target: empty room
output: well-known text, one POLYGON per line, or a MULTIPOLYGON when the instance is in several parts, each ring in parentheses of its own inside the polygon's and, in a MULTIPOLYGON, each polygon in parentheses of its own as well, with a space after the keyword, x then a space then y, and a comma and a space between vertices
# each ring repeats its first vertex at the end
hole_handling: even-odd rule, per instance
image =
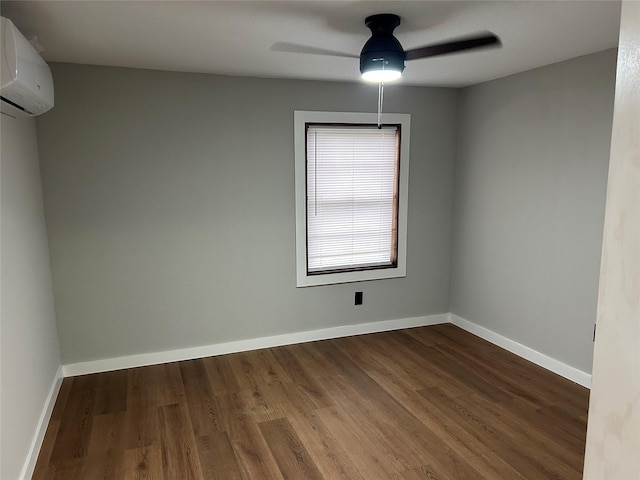
POLYGON ((640 480, 640 89, 640 1, 168 1, 1 1, 1 170, 0 479, 166 479, 396 479, 549 479, 640 480))

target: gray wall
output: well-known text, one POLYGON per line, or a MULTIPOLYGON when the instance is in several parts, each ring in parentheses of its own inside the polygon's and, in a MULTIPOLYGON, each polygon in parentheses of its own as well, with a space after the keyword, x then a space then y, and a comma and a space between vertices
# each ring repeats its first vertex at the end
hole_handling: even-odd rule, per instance
POLYGON ((12 118, 3 114, 0 118, 1 150, 0 216, 2 220, 1 237, 1 275, 0 378, 1 427, 0 441, 1 459, 0 478, 9 480, 18 478, 31 446, 42 411, 55 380, 60 358, 54 311, 49 254, 42 198, 36 134, 36 121, 27 117, 12 118))
POLYGON ((59 64, 52 64, 57 107, 37 119, 47 221, 49 229, 56 306, 63 362, 67 363, 187 347, 336 326, 448 312, 449 304, 452 194, 457 90, 393 87, 385 89, 385 111, 412 114, 407 278, 295 289, 295 246, 293 110, 376 111, 377 87, 369 85, 242 78, 59 64), (364 291, 364 306, 353 307, 355 290, 364 291))
POLYGON ((455 179, 454 229, 452 255, 452 290, 451 309, 453 313, 586 372, 591 372, 593 346, 592 333, 595 320, 604 207, 614 96, 616 53, 610 50, 463 89, 460 101, 460 127, 455 179))

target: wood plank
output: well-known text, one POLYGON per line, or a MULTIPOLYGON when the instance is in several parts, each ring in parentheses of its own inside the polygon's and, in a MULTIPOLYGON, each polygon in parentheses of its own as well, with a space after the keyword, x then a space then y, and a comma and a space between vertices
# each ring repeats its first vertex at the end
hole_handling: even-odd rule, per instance
POLYGON ((497 346, 495 349, 487 350, 485 355, 502 364, 503 371, 516 381, 529 385, 541 396, 545 398, 548 405, 561 404, 568 408, 583 412, 583 420, 586 421, 589 399, 589 390, 565 379, 539 366, 525 360, 497 346))
POLYGON ((270 362, 268 356, 258 355, 253 352, 244 352, 237 354, 230 355, 229 359, 230 365, 240 389, 237 393, 233 394, 232 398, 239 401, 243 414, 253 416, 253 421, 257 422, 271 420, 285 417, 277 401, 271 394, 271 385, 281 385, 284 378, 291 380, 286 374, 279 374, 276 370, 281 369, 273 366, 277 361, 270 362))
POLYGON ((232 445, 226 432, 220 432, 198 437, 196 439, 202 472, 205 478, 209 480, 242 480, 242 474, 234 453, 232 445))
POLYGON ((124 474, 124 456, 123 439, 126 432, 126 412, 95 415, 92 424, 92 428, 88 454, 83 463, 82 477, 90 479, 123 480, 124 474))
POLYGON ((127 410, 140 410, 149 407, 157 407, 159 404, 158 387, 155 374, 157 371, 154 365, 147 367, 142 367, 127 369, 127 410))
POLYGON ((513 377, 505 374, 502 362, 498 362, 481 352, 476 352, 454 344, 441 344, 434 347, 447 358, 458 360, 463 360, 469 370, 491 384, 508 393, 510 397, 523 400, 535 407, 539 407, 548 405, 548 400, 536 393, 536 389, 530 387, 529 383, 521 382, 516 381, 513 377))
POLYGON ((426 457, 429 453, 420 448, 409 437, 406 432, 400 430, 393 417, 397 410, 392 411, 385 415, 376 408, 376 402, 358 395, 353 396, 355 390, 345 378, 335 376, 322 379, 324 383, 342 408, 359 426, 368 438, 370 443, 374 444, 388 456, 388 461, 399 471, 418 467, 427 461, 426 457))
POLYGON ((424 465, 414 469, 408 470, 402 472, 402 478, 405 480, 436 480, 441 479, 443 480, 448 477, 442 477, 432 466, 428 465, 424 465))
POLYGON ((426 360, 430 363, 432 369, 436 369, 452 377, 469 389, 482 395, 492 400, 503 401, 512 398, 509 394, 474 374, 467 365, 457 359, 445 356, 437 347, 428 347, 421 344, 421 342, 415 341, 408 335, 406 337, 406 345, 410 346, 411 350, 417 352, 426 360))
POLYGON ((126 411, 127 405, 128 373, 126 370, 117 370, 119 371, 107 372, 99 375, 96 391, 94 413, 97 415, 121 412, 126 411))
POLYGON ((306 448, 301 441, 289 422, 285 419, 279 419, 258 424, 260 429, 275 459, 282 474, 285 479, 323 479, 322 475, 308 453, 306 448))
POLYGON ((455 421, 475 435, 478 440, 484 443, 493 451, 524 476, 529 479, 561 479, 580 478, 580 473, 571 471, 557 462, 550 456, 548 451, 542 451, 527 443, 527 450, 516 447, 518 443, 509 433, 486 417, 475 415, 458 403, 458 399, 452 399, 437 388, 433 387, 419 392, 432 406, 455 421))
POLYGON ((318 346, 324 342, 310 342, 306 343, 293 345, 287 347, 291 352, 308 371, 316 378, 321 377, 338 375, 342 374, 339 367, 331 363, 327 362, 325 357, 322 353, 318 346))
POLYGON ((88 452, 89 442, 91 432, 97 381, 98 376, 90 376, 76 377, 71 385, 68 399, 60 421, 60 425, 50 459, 51 463, 60 463, 64 461, 86 456, 88 452))
POLYGON ((225 429, 228 434, 236 459, 245 478, 259 478, 267 480, 283 478, 280 471, 255 421, 254 416, 247 413, 242 400, 238 394, 231 394, 216 397, 224 419, 225 429))
POLYGON ((60 424, 60 420, 50 420, 43 441, 32 477, 32 480, 40 480, 45 478, 50 461, 53 449, 60 424))
POLYGON ((274 355, 272 349, 262 349, 246 353, 255 359, 254 362, 257 366, 261 377, 263 381, 266 385, 271 385, 281 383, 290 383, 293 381, 287 369, 285 369, 274 355))
POLYGON ((199 360, 190 360, 192 361, 180 362, 180 371, 185 394, 185 399, 191 423, 193 434, 197 437, 211 433, 215 433, 221 431, 220 420, 221 415, 213 393, 206 370, 203 362, 199 360))
POLYGON ((126 423, 127 427, 127 433, 125 437, 124 449, 133 449, 153 445, 159 441, 159 422, 157 406, 158 402, 158 390, 152 374, 154 370, 147 367, 127 369, 127 407, 126 411, 127 417, 126 423))
POLYGON ((82 475, 83 459, 79 457, 64 460, 56 463, 50 463, 45 476, 45 480, 82 480, 82 475))
POLYGON ((558 471, 568 471, 572 470, 579 471, 582 467, 584 459, 581 451, 572 451, 562 445, 554 438, 541 433, 530 421, 526 426, 517 418, 510 414, 508 409, 501 404, 489 402, 478 396, 473 395, 468 397, 455 399, 459 405, 476 415, 483 415, 497 428, 513 439, 522 439, 526 441, 530 448, 543 452, 548 463, 556 464, 558 471))
POLYGON ((422 375, 423 369, 400 349, 389 349, 387 344, 383 345, 382 339, 373 335, 365 335, 367 336, 344 339, 344 347, 341 351, 366 373, 371 376, 382 377, 395 383, 400 383, 414 390, 439 385, 430 375, 422 375))
POLYGON ((164 480, 164 474, 162 466, 162 461, 160 449, 157 445, 150 445, 124 451, 124 480, 164 480))
POLYGON ((288 347, 271 348, 273 355, 288 374, 293 382, 304 395, 307 399, 311 401, 316 408, 322 408, 333 405, 333 401, 317 380, 308 369, 303 366, 298 359, 288 347))
POLYGON ((161 438, 160 448, 165 479, 170 480, 179 478, 185 480, 200 480, 204 478, 201 471, 199 458, 196 444, 186 410, 185 406, 176 404, 158 407, 161 438))
POLYGON ((502 478, 514 480, 526 480, 519 473, 497 456, 480 441, 470 434, 467 430, 432 408, 425 402, 423 397, 413 390, 402 388, 398 389, 395 384, 390 387, 384 383, 380 384, 417 419, 439 438, 441 442, 453 450, 483 476, 487 478, 502 478))
POLYGON ((308 446, 309 453, 325 478, 339 480, 365 480, 355 466, 349 455, 345 452, 317 414, 317 410, 309 410, 294 403, 287 412, 287 418, 304 444, 308 446))
POLYGON ((373 345, 366 350, 366 354, 378 358, 381 363, 388 366, 392 373, 398 372, 398 376, 410 374, 414 376, 420 375, 420 382, 425 386, 437 386, 453 397, 467 394, 469 390, 468 386, 461 382, 445 370, 437 369, 422 353, 423 345, 407 335, 396 335, 388 337, 382 342, 373 335, 371 341, 373 345))
POLYGON ((71 378, 64 378, 57 396, 52 413, 51 417, 51 421, 57 421, 61 420, 65 408, 70 394, 74 378, 70 377, 71 378))
POLYGON ((510 426, 514 431, 518 432, 518 438, 525 438, 529 441, 550 447, 549 449, 559 455, 579 470, 583 467, 584 460, 584 450, 586 430, 581 440, 573 436, 564 428, 560 426, 571 422, 567 420, 551 422, 537 411, 525 403, 513 401, 499 404, 491 404, 482 399, 474 399, 477 410, 483 414, 490 414, 495 418, 510 426), (528 418, 528 423, 522 422, 521 418, 528 418))
POLYGON ((155 369, 154 376, 157 387, 157 406, 165 405, 180 404, 184 402, 185 398, 180 366, 182 362, 177 363, 171 363, 158 365, 151 367, 155 369))
MULTIPOLYGON (((348 399, 353 398, 353 392, 347 383, 343 382, 338 386, 344 394, 339 400, 366 433, 370 439, 380 439, 386 444, 381 450, 391 453, 403 466, 398 470, 412 469, 426 464, 443 475, 449 474, 457 478, 483 478, 477 471, 427 427, 419 421, 399 403, 373 382, 369 382, 366 395, 360 395, 359 402, 355 403, 348 399)), ((366 387, 359 386, 361 390, 366 387)))
POLYGON ((446 323, 444 324, 435 325, 428 329, 412 329, 401 332, 414 336, 426 345, 430 345, 430 338, 438 338, 436 345, 446 344, 449 345, 455 344, 473 351, 479 352, 496 348, 493 344, 454 325, 446 323))
POLYGON ((214 395, 224 395, 230 393, 238 392, 241 388, 238 384, 229 362, 230 355, 222 355, 224 356, 213 357, 209 357, 202 359, 203 364, 207 373, 214 395))
POLYGON ((387 455, 375 444, 370 441, 357 423, 340 407, 327 407, 316 411, 327 429, 337 441, 343 451, 345 451, 359 472, 368 480, 401 480, 401 475, 397 469, 386 461, 387 455))
POLYGON ((538 415, 544 419, 543 422, 546 424, 556 425, 564 431, 574 437, 578 442, 578 446, 584 446, 586 440, 587 426, 586 418, 583 410, 574 408, 568 409, 561 405, 551 405, 537 410, 538 415))
POLYGON ((143 408, 127 409, 126 414, 127 418, 126 423, 127 432, 125 436, 124 445, 125 449, 130 449, 157 444, 160 438, 159 427, 158 407, 145 407, 143 408))

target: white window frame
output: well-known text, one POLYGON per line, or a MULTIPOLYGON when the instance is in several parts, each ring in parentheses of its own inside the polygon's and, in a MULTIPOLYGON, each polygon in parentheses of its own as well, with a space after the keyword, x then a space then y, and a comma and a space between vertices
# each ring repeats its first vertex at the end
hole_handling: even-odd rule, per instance
POLYGON ((295 183, 296 223, 296 257, 297 287, 325 285, 404 277, 406 273, 408 190, 410 130, 410 114, 398 114, 384 113, 383 124, 399 124, 401 129, 399 169, 397 236, 397 262, 395 267, 311 275, 307 274, 306 169, 306 123, 346 124, 377 124, 377 114, 368 113, 303 111, 294 111, 295 183))

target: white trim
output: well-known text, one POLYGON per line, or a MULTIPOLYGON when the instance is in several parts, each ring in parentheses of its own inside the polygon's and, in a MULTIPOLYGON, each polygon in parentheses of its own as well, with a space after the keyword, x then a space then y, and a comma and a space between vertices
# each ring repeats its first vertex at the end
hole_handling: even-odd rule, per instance
POLYGON ((19 477, 22 480, 27 480, 32 478, 36 463, 53 410, 62 383, 63 375, 63 367, 59 366, 57 370, 51 387, 36 427, 35 431, 28 454, 19 477))
MULTIPOLYGON (((587 388, 591 387, 591 375, 481 326, 451 313, 441 314, 334 327, 322 329, 221 343, 182 349, 125 356, 64 365, 61 367, 63 376, 67 377, 179 361, 300 343, 365 334, 447 323, 451 323, 521 357, 587 388)), ((54 408, 50 397, 51 405, 47 408, 54 408)), ((51 395, 55 399, 52 387, 51 395)), ((47 422, 51 412, 47 414, 47 422)), ((58 382, 55 393, 59 387, 58 382)), ((43 411, 42 421, 45 415, 43 411)))
POLYGON ((175 350, 134 355, 63 365, 62 369, 65 377, 95 373, 199 358, 279 346, 372 333, 439 324, 449 322, 449 314, 438 314, 433 315, 334 327, 322 329, 243 340, 175 350))
POLYGON ((591 388, 591 375, 578 369, 546 355, 533 349, 501 335, 493 331, 453 314, 449 314, 451 323, 471 333, 507 350, 548 370, 587 388, 591 388))
POLYGON ((386 113, 382 116, 383 123, 394 124, 401 124, 401 130, 398 219, 397 267, 393 268, 315 275, 307 275, 306 186, 306 168, 305 139, 306 133, 305 124, 310 122, 327 123, 354 123, 377 124, 377 114, 370 113, 304 111, 294 111, 294 138, 296 229, 296 269, 297 287, 304 287, 392 278, 406 277, 407 228, 410 145, 410 114, 386 113))

